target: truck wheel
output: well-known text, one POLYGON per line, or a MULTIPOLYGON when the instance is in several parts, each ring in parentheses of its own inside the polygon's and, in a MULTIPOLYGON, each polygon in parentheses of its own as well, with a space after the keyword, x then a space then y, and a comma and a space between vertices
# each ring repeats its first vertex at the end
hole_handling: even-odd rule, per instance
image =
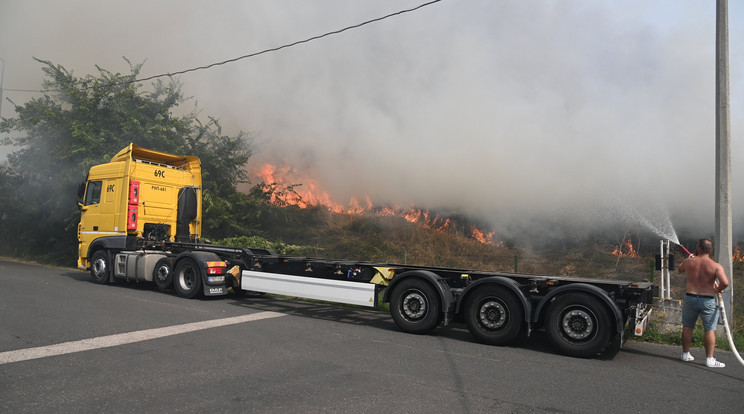
POLYGON ((497 286, 483 286, 470 295, 465 306, 465 321, 469 330, 480 342, 495 345, 504 345, 516 339, 521 331, 524 314, 522 306, 514 295, 505 288, 497 286))
POLYGON ((168 258, 160 258, 156 263, 153 270, 152 278, 155 283, 159 289, 166 290, 172 287, 172 283, 173 277, 172 260, 168 258))
POLYGON ((198 296, 202 293, 202 278, 201 271, 196 263, 191 259, 185 258, 177 264, 175 269, 174 282, 174 287, 178 296, 185 298, 194 298, 198 296))
POLYGON ((98 250, 93 254, 91 261, 91 269, 90 269, 92 281, 98 284, 106 284, 109 282, 112 269, 110 255, 106 250, 98 250))
POLYGON ((556 298, 548 309, 546 330, 549 337, 556 347, 566 355, 577 357, 591 357, 605 348, 609 342, 612 330, 612 324, 609 311, 604 303, 594 296, 581 293, 569 293, 556 298))
POLYGON ((398 327, 405 332, 418 334, 422 334, 430 331, 438 326, 443 317, 441 307, 441 300, 435 289, 427 283, 421 280, 414 279, 410 279, 401 282, 392 293, 390 307, 391 316, 398 327))

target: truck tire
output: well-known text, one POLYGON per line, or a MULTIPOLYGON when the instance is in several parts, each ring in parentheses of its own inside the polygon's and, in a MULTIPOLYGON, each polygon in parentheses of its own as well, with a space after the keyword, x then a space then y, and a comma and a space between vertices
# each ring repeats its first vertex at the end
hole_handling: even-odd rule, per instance
POLYGON ((391 294, 390 312, 393 319, 397 326, 405 332, 417 334, 422 334, 430 331, 437 327, 441 321, 443 317, 441 306, 441 300, 436 290, 428 283, 420 279, 409 279, 401 282, 391 294))
POLYGON ((112 270, 111 258, 109 252, 105 250, 97 250, 93 255, 91 259, 91 269, 90 267, 91 278, 94 283, 101 284, 106 284, 109 282, 112 270))
POLYGON ((465 305, 465 321, 470 333, 481 342, 492 345, 503 345, 514 341, 519 335, 523 324, 524 312, 521 304, 514 295, 506 289, 499 286, 487 285, 479 288, 469 296, 465 305))
POLYGON ((162 290, 166 290, 172 287, 173 276, 172 259, 168 258, 160 258, 156 263, 153 270, 152 278, 158 288, 162 290))
POLYGON ((547 310, 547 323, 546 330, 549 337, 555 346, 566 355, 585 358, 594 356, 608 345, 614 325, 606 305, 597 298, 591 295, 583 293, 569 293, 557 297, 547 310))
POLYGON ((174 281, 173 286, 178 296, 189 299, 197 297, 202 293, 202 276, 200 268, 195 261, 189 258, 184 258, 175 266, 174 281))

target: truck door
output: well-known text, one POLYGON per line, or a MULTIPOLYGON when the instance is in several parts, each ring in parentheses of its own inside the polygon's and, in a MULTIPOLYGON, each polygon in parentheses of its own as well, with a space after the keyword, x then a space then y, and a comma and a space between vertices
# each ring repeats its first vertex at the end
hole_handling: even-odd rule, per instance
POLYGON ((79 205, 81 210, 81 215, 79 227, 79 259, 86 259, 88 248, 91 242, 97 238, 100 226, 100 206, 103 181, 90 181, 81 185, 79 205))

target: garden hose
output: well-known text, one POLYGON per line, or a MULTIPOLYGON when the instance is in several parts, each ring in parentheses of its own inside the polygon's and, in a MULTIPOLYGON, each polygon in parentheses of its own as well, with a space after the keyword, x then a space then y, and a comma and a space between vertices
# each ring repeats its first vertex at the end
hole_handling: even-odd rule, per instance
POLYGON ((721 309, 721 315, 723 319, 724 326, 729 345, 734 354, 740 363, 744 366, 744 360, 738 352, 735 346, 733 339, 733 335, 729 326, 724 305, 724 302, 721 293, 718 293, 717 296, 718 302, 721 309))

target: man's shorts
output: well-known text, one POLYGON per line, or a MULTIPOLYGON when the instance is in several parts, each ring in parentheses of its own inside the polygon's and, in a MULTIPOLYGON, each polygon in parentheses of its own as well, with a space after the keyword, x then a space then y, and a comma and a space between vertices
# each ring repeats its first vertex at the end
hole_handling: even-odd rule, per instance
POLYGON ((686 294, 683 302, 682 311, 682 322, 683 326, 693 328, 697 321, 698 315, 702 319, 704 330, 715 330, 717 323, 719 314, 715 298, 712 296, 686 294))

